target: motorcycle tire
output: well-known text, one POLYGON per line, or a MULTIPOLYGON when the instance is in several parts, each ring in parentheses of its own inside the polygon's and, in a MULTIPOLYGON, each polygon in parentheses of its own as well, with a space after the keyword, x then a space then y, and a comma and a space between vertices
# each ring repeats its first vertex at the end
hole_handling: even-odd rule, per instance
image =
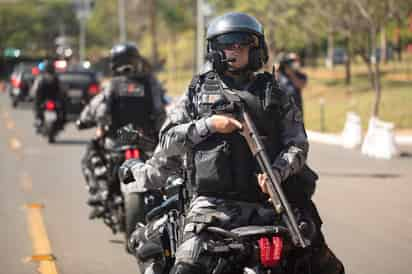
POLYGON ((125 235, 126 245, 130 236, 134 231, 138 222, 144 222, 144 193, 129 193, 125 195, 124 200, 125 216, 125 235))
POLYGON ((56 138, 55 134, 51 133, 48 135, 48 143, 50 144, 55 143, 56 140, 54 139, 56 138))

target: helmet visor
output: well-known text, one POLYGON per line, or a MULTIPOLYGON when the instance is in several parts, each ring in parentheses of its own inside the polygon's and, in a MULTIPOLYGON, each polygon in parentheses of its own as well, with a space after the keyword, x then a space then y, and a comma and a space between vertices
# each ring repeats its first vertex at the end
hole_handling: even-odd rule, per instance
POLYGON ((230 33, 224 34, 217 36, 214 40, 214 44, 217 49, 224 50, 233 49, 238 47, 241 48, 248 47, 246 46, 257 47, 258 45, 258 38, 254 35, 249 33, 243 32, 234 32, 230 33))

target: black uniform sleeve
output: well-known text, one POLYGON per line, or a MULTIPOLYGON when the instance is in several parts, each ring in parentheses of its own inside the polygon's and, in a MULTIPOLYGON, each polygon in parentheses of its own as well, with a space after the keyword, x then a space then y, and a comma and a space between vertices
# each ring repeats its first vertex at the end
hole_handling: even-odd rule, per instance
POLYGON ((212 134, 214 133, 210 126, 208 118, 193 119, 190 114, 190 105, 192 104, 187 93, 179 101, 174 108, 169 114, 160 132, 160 141, 159 145, 161 150, 164 152, 166 157, 182 155, 192 149, 195 145, 200 143, 206 139, 212 134))
POLYGON ((79 119, 83 124, 91 126, 96 125, 103 125, 110 124, 109 105, 110 94, 110 90, 106 89, 94 97, 93 97, 89 103, 82 111, 79 119))
POLYGON ((282 149, 281 153, 277 156, 272 166, 280 173, 282 180, 286 180, 289 176, 297 173, 305 164, 309 147, 307 137, 302 118, 302 114, 296 105, 292 97, 281 91, 280 108, 280 121, 282 149))

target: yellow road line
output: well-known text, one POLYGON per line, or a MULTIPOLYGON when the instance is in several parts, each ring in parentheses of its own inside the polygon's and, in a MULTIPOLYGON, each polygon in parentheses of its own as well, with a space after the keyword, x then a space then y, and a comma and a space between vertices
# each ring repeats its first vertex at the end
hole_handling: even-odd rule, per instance
POLYGON ((25 192, 31 192, 33 187, 32 180, 30 176, 25 172, 24 172, 20 175, 20 179, 22 190, 25 192))
POLYGON ((21 142, 16 138, 14 137, 12 137, 9 142, 9 145, 12 150, 19 150, 22 146, 21 142))
POLYGON ((4 119, 8 119, 10 116, 8 112, 6 111, 3 112, 3 117, 4 119))
POLYGON ((10 130, 15 128, 15 123, 11 120, 7 120, 6 123, 6 128, 10 130))
POLYGON ((44 274, 56 274, 58 273, 54 255, 52 253, 51 246, 47 234, 43 219, 42 212, 43 204, 28 204, 26 206, 28 223, 29 225, 29 232, 32 242, 33 256, 29 257, 26 261, 34 261, 39 263, 38 269, 39 273, 44 274))

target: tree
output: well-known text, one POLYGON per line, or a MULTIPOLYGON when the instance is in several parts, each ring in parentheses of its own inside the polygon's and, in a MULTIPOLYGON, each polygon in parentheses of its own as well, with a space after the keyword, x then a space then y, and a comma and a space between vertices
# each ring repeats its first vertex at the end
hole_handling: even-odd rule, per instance
POLYGON ((61 0, 43 2, 31 0, 12 4, 4 4, 0 5, 0 23, 2 27, 0 34, 0 44, 3 46, 20 48, 27 54, 54 54, 55 47, 54 42, 55 38, 63 31, 68 35, 76 35, 78 27, 73 11, 69 2, 61 0))
POLYGON ((368 32, 369 47, 363 51, 363 56, 365 61, 368 65, 368 69, 372 71, 373 86, 375 90, 375 97, 372 114, 374 116, 379 116, 379 109, 381 98, 381 76, 379 62, 377 58, 377 40, 378 34, 393 15, 394 8, 395 4, 393 0, 383 0, 379 1, 367 0, 351 0, 358 12, 361 16, 362 20, 360 21, 365 27, 368 32))

